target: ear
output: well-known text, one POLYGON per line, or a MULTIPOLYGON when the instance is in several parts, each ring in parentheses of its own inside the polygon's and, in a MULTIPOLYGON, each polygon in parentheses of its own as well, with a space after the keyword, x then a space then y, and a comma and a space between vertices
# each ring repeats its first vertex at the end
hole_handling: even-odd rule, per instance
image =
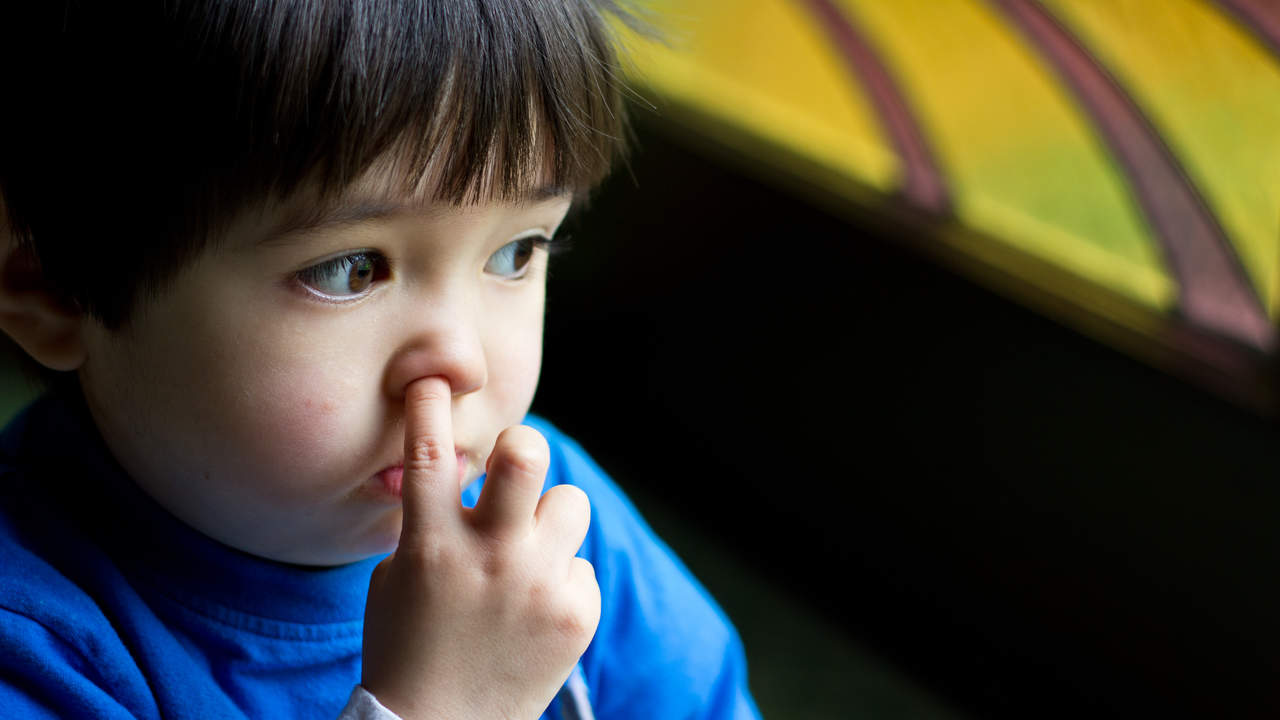
POLYGON ((78 369, 85 359, 85 350, 81 335, 83 315, 48 289, 33 253, 18 246, 0 201, 0 328, 39 363, 54 370, 67 371, 78 369))

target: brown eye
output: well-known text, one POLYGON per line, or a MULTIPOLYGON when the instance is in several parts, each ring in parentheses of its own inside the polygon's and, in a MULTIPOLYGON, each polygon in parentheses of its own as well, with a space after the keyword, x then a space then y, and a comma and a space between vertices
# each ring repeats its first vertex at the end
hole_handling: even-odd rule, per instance
POLYGON ((367 292, 374 283, 388 276, 388 267, 386 259, 380 253, 370 252, 358 252, 321 263, 301 271, 297 275, 299 281, 309 288, 323 295, 338 298, 346 298, 358 296, 367 292))
POLYGON ((352 261, 348 272, 348 289, 353 293, 359 293, 364 291, 372 284, 374 275, 374 263, 366 256, 362 255, 352 261))

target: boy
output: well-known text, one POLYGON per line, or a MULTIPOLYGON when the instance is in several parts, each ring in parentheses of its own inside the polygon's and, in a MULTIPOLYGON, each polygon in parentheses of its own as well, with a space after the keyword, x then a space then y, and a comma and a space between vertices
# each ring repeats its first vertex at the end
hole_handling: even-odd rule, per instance
POLYGON ((0 135, 1 328, 35 360, 57 373, 49 392, 5 430, 0 488, 0 715, 7 717, 259 717, 602 718, 754 717, 739 640, 718 609, 580 448, 541 419, 524 419, 538 378, 547 253, 571 204, 601 179, 621 150, 622 110, 606 16, 619 11, 605 0, 380 2, 376 0, 173 1, 143 3, 8 3, 0 13, 6 105, 0 135))

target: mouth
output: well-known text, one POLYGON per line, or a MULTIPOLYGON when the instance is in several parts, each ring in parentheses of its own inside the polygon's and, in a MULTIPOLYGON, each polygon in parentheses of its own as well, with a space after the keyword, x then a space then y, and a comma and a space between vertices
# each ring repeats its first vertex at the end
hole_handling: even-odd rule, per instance
MULTIPOLYGON (((403 464, 401 463, 383 469, 376 474, 375 478, 386 492, 398 498, 402 496, 403 476, 403 464)), ((470 472, 469 454, 464 451, 457 451, 456 455, 457 467, 457 480, 460 490, 465 488, 470 472)))

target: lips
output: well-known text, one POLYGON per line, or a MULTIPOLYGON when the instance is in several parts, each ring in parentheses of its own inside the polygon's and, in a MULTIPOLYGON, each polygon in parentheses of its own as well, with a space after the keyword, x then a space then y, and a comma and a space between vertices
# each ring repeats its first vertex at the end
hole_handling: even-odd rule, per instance
MULTIPOLYGON (((376 478, 381 484, 382 488, 395 497, 401 497, 403 481, 403 464, 397 464, 383 469, 377 473, 376 478)), ((459 450, 456 454, 457 468, 457 481, 460 489, 463 487, 468 475, 469 468, 468 453, 459 450)))

